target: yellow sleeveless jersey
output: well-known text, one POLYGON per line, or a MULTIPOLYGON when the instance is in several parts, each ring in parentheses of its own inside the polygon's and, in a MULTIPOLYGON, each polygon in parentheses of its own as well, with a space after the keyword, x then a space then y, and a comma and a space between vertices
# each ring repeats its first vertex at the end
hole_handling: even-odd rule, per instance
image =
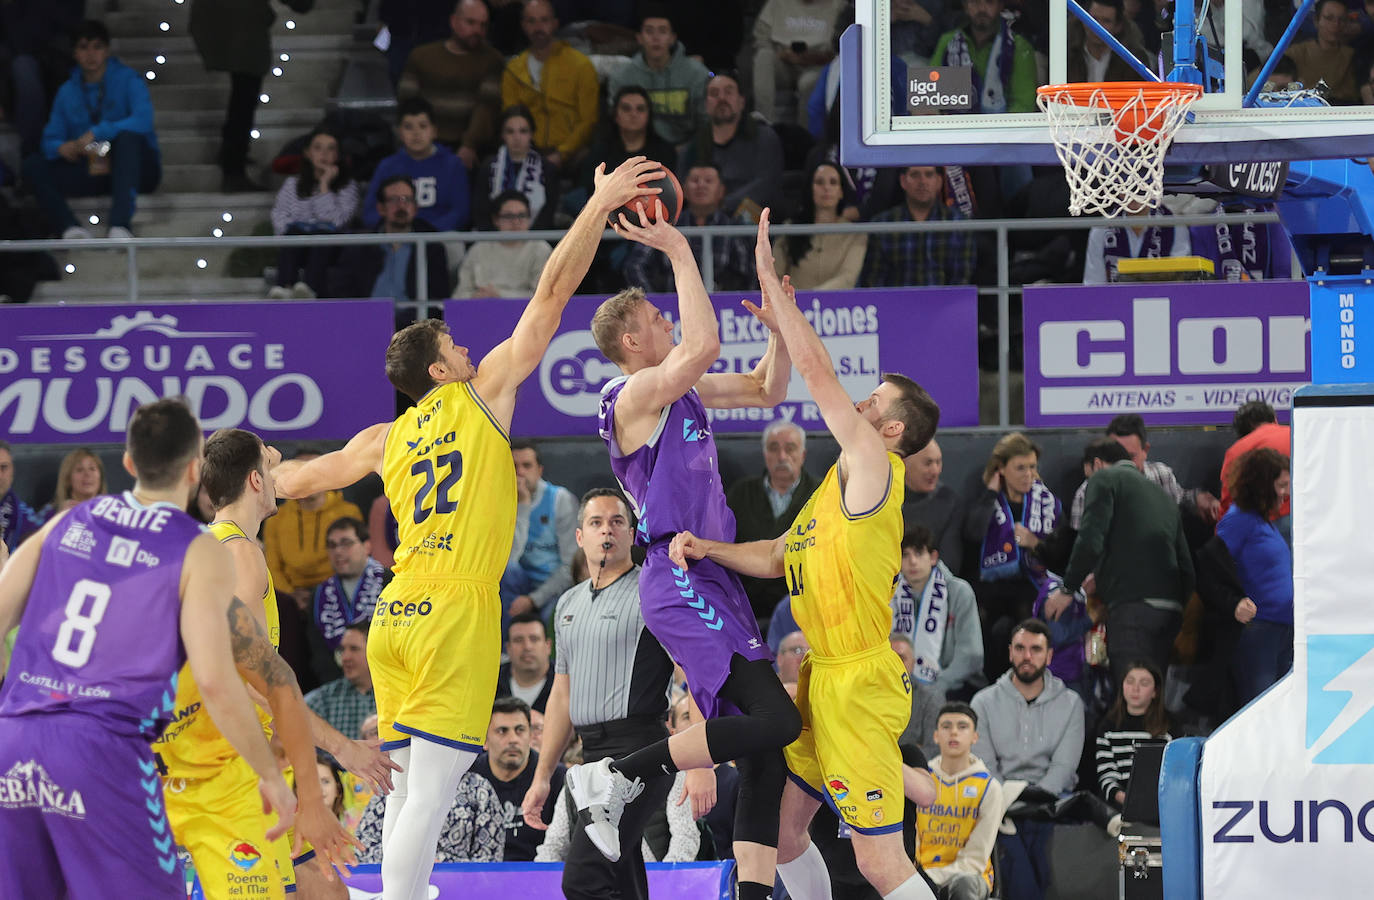
MULTIPOLYGON (((950 778, 933 772, 938 797, 930 807, 917 810, 918 860, 923 869, 928 870, 953 863, 969 839, 978 822, 982 802, 991 777, 987 772, 976 772, 956 778, 950 778)), ((993 873, 992 862, 990 857, 982 874, 991 888, 993 873)))
POLYGON ((398 525, 398 543, 393 571, 399 579, 448 577, 498 584, 509 557, 515 528, 517 490, 509 437, 468 382, 444 384, 431 391, 392 424, 386 439, 382 472, 385 492, 398 525))
POLYGON ((891 628, 890 600, 900 564, 900 546, 903 530, 904 469, 900 458, 889 452, 889 482, 882 500, 872 509, 851 514, 844 506, 838 463, 832 467, 794 521, 785 538, 785 574, 791 597, 791 611, 817 657, 843 657, 887 644, 891 628))
MULTIPOLYGON (((178 674, 174 717, 163 734, 153 746, 165 775, 180 778, 203 778, 214 774, 237 753, 215 725, 205 708, 188 662, 178 674)), ((279 647, 280 635, 279 613, 271 573, 268 569, 266 591, 261 599, 265 610, 268 635, 274 648, 279 647)), ((250 540, 233 521, 211 523, 209 531, 222 543, 238 538, 250 540)), ((258 706, 257 713, 265 734, 270 739, 271 713, 258 706)))

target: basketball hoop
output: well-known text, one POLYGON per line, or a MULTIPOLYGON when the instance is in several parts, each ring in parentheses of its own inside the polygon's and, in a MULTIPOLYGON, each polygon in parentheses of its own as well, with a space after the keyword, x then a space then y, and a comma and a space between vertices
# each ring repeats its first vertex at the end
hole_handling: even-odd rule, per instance
POLYGON ((1065 170, 1071 193, 1070 214, 1099 214, 1110 217, 1126 212, 1157 208, 1163 196, 1163 158, 1194 101, 1203 93, 1200 85, 1176 82, 1106 82, 1051 85, 1038 88, 1038 105, 1047 115, 1052 140, 1065 170))

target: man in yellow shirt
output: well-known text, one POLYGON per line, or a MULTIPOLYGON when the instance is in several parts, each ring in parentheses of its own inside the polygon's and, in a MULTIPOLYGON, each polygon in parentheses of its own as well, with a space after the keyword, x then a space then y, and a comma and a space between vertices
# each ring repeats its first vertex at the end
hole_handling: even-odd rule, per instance
POLYGON ((531 46, 507 63, 502 79, 502 106, 525 105, 533 113, 535 124, 534 145, 549 163, 566 171, 575 164, 589 142, 598 122, 599 112, 599 83, 595 68, 589 58, 566 43, 553 37, 558 27, 558 21, 550 0, 525 0, 520 24, 531 46))

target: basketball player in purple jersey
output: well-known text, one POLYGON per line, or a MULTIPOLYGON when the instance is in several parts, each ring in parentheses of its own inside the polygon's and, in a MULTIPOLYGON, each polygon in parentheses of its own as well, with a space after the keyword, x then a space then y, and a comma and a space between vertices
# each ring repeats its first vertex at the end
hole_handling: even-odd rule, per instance
POLYGON ((635 287, 604 301, 590 324, 599 349, 625 373, 602 388, 600 431, 609 448, 612 469, 638 516, 637 541, 648 548, 639 581, 644 622, 686 673, 693 700, 707 721, 624 758, 575 768, 567 775, 579 807, 590 811, 589 837, 609 859, 618 856, 618 812, 634 792, 633 780, 654 773, 707 767, 737 759, 741 780, 734 833, 740 900, 769 897, 774 880, 780 801, 786 772, 781 750, 800 734, 801 717, 771 667, 771 659, 737 575, 719 565, 693 566, 690 576, 668 559, 668 542, 689 523, 725 540, 733 540, 736 525, 722 488, 707 408, 774 407, 786 397, 790 360, 777 335, 771 308, 744 304, 770 331, 767 350, 752 372, 708 374, 720 351, 716 316, 685 237, 660 217, 652 224, 641 214, 639 226, 622 217, 617 232, 669 255, 679 299, 682 343, 673 344, 672 325, 635 287))
POLYGON ((279 814, 273 834, 283 834, 293 821, 296 800, 279 772, 235 664, 233 645, 257 654, 265 681, 286 678, 265 634, 230 590, 235 574, 227 549, 182 511, 199 484, 202 446, 199 424, 183 400, 166 399, 139 408, 129 422, 124 465, 137 480, 131 492, 98 497, 55 517, 0 570, 0 634, 23 622, 0 697, 0 884, 22 898, 182 898, 185 892, 150 743, 162 730, 172 709, 176 671, 188 660, 214 722, 259 776, 263 799, 279 814))

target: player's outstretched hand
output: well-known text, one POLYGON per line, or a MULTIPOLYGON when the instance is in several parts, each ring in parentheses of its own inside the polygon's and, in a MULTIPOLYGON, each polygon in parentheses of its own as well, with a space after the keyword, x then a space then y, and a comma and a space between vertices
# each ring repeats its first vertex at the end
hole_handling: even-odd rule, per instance
POLYGON ((637 211, 637 222, 632 221, 624 212, 619 214, 618 221, 612 224, 613 229, 623 237, 669 254, 675 251, 690 253, 690 249, 684 236, 671 224, 666 221, 666 212, 660 199, 652 198, 654 217, 651 221, 642 207, 637 211))
POLYGON ((650 183, 664 177, 664 171, 660 163, 648 160, 645 156, 635 156, 628 159, 610 173, 605 172, 605 163, 598 164, 594 172, 594 190, 593 197, 607 214, 637 197, 658 194, 662 189, 646 186, 650 183))
POLYGON ((523 799, 521 808, 523 819, 527 825, 538 830, 547 830, 548 826, 542 819, 542 811, 546 803, 550 790, 550 779, 536 777, 527 791, 523 799))
POLYGON ((677 534, 671 541, 668 552, 670 560, 681 569, 686 569, 690 561, 705 558, 709 542, 694 535, 690 532, 683 531, 677 534))
POLYGON ((679 806, 690 799, 693 819, 699 819, 708 814, 717 803, 717 782, 714 768, 688 769, 684 775, 683 789, 677 800, 679 806))
POLYGON ((297 802, 295 795, 280 774, 270 779, 260 779, 259 789, 263 802, 263 811, 264 815, 277 814, 277 823, 266 831, 266 838, 270 841, 276 840, 286 833, 294 825, 297 802))
POLYGON ((295 844, 292 849, 292 857, 299 856, 306 841, 314 848, 317 858, 323 861, 323 869, 326 879, 331 881, 336 877, 333 870, 347 875, 347 866, 356 865, 357 850, 365 849, 363 844, 345 828, 322 801, 304 803, 298 812, 295 830, 295 844))
POLYGON ((384 752, 380 750, 380 740, 369 741, 355 740, 347 743, 334 757, 342 767, 365 782, 373 792, 387 795, 394 789, 391 773, 405 771, 384 752))

